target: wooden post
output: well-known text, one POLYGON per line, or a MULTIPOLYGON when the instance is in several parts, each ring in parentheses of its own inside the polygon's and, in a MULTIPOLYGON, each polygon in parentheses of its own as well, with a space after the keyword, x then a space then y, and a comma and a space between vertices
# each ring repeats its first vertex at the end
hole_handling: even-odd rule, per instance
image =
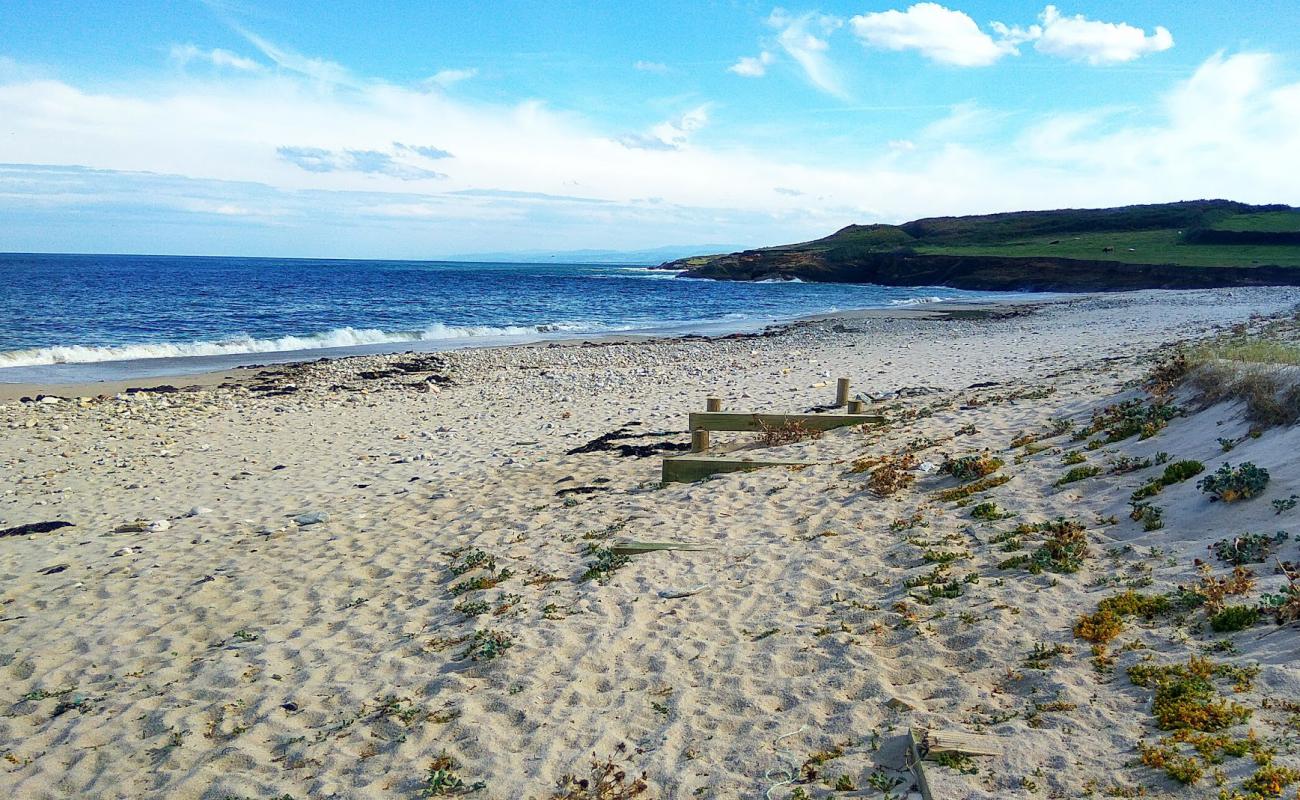
POLYGON ((706 399, 706 412, 721 412, 721 399, 719 398, 710 397, 706 399))
POLYGON ((691 452, 701 453, 706 451, 709 447, 710 441, 710 434, 708 430, 701 429, 697 429, 692 432, 691 448, 691 452))
POLYGON ((861 414, 864 410, 864 402, 860 400, 850 400, 847 405, 847 410, 849 414, 861 414))
POLYGON ((836 407, 841 407, 847 405, 849 397, 850 387, 850 383, 848 378, 839 378, 837 382, 836 407))

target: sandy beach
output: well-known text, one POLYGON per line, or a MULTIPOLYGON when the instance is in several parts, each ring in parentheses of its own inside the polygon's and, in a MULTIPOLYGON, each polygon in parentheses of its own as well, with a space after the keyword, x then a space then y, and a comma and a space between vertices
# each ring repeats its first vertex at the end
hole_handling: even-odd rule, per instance
MULTIPOLYGON (((1297 512, 1270 503, 1300 492, 1300 435, 1294 427, 1255 428, 1232 403, 1203 408, 1176 394, 1185 411, 1153 435, 1085 446, 1054 419, 1086 428, 1095 410, 1143 395, 1139 383, 1174 345, 1291 317, 1300 289, 1120 293, 1004 307, 846 314, 795 323, 759 336, 561 344, 353 358, 157 381, 183 390, 124 393, 127 387, 8 387, 0 398, 0 529, 56 520, 70 526, 0 538, 0 796, 20 798, 401 798, 463 793, 480 798, 623 797, 689 798, 904 797, 917 790, 903 753, 909 728, 956 729, 997 738, 1002 754, 927 766, 937 798, 1218 797, 1256 775, 1256 759, 1224 756, 1186 786, 1139 756, 1168 734, 1153 714, 1152 689, 1132 682, 1128 667, 1204 656, 1253 674, 1214 686, 1252 714, 1229 733, 1268 741, 1278 765, 1297 769, 1294 716, 1300 706, 1297 630, 1268 622, 1230 635, 1211 630, 1200 609, 1174 618, 1133 619, 1100 655, 1075 624, 1117 591, 1170 592, 1198 581, 1198 559, 1227 574, 1208 546, 1226 536, 1292 530, 1297 512), (616 446, 686 445, 688 415, 716 396, 727 410, 786 413, 831 403, 839 376, 886 422, 763 449, 761 454, 813 463, 660 486, 661 449, 622 455, 616 446), (1130 495, 1171 463, 1196 459, 1207 472, 1248 461, 1271 471, 1267 494, 1241 503, 1212 503, 1191 479, 1160 490, 1161 529, 1130 518, 1130 495), (1076 571, 1002 566, 1056 534, 1042 524, 1064 517, 1083 527, 1087 554, 1076 571), (964 485, 941 464, 988 450, 1007 482, 958 498, 941 494, 964 485), (889 494, 871 483, 884 458, 906 452, 908 484, 889 494), (609 794, 579 794, 574 780, 593 777, 593 759, 614 764, 609 794), (700 545, 616 558, 607 547, 626 540, 700 545), (1097 467, 1097 474, 1060 484, 1071 465, 1097 467), (1113 469, 1123 459, 1154 462, 1143 469, 1113 469)), ((1252 602, 1287 585, 1270 563, 1256 563, 1252 602)), ((758 436, 719 433, 715 445, 753 447, 758 436)), ((1295 539, 1285 540, 1275 556, 1297 561, 1295 539)))

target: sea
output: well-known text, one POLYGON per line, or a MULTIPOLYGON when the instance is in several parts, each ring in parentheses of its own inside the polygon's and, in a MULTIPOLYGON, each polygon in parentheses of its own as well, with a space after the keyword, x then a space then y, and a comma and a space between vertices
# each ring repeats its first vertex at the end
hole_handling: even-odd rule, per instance
POLYGON ((65 254, 0 254, 0 383, 65 383, 190 374, 245 365, 386 352, 427 351, 618 335, 713 335, 760 330, 772 324, 821 313, 1007 295, 940 288, 790 282, 721 282, 678 277, 678 273, 629 264, 507 263, 65 254))

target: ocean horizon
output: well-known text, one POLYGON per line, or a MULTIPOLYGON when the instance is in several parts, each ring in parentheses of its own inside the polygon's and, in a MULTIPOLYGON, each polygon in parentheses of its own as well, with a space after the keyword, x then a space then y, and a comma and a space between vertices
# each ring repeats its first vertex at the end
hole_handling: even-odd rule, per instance
POLYGON ((629 264, 373 260, 16 253, 0 255, 0 317, 0 383, 77 382, 189 374, 252 364, 410 350, 431 351, 587 337, 630 335, 713 335, 760 330, 768 325, 822 313, 1008 295, 946 288, 804 283, 796 281, 724 282, 678 278, 676 272, 629 264))

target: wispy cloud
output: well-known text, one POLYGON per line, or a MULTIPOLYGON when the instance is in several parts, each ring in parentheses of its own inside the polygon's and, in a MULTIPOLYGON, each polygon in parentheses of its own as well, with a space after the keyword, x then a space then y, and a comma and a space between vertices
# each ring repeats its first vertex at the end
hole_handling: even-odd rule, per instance
POLYGON ((476 77, 478 73, 477 68, 462 68, 460 69, 443 69, 426 79, 425 84, 446 89, 454 85, 476 77))
POLYGON ((655 61, 639 60, 633 64, 634 69, 638 71, 656 74, 667 74, 671 71, 667 64, 655 61))
POLYGON ((817 88, 836 97, 847 98, 847 93, 836 70, 828 57, 829 46, 827 37, 842 25, 842 19, 812 12, 794 16, 779 8, 773 11, 767 21, 768 25, 777 31, 777 43, 802 69, 808 80, 817 88))
POLYGON ((196 61, 201 61, 216 67, 250 72, 259 70, 263 68, 262 64, 254 60, 220 48, 205 50, 200 48, 193 44, 173 45, 170 50, 170 59, 182 67, 196 61))
POLYGON ((348 85, 356 82, 347 69, 333 61, 307 57, 275 44, 252 32, 238 26, 234 26, 235 30, 264 55, 280 68, 309 77, 326 84, 348 85))
POLYGON ((276 149, 277 155, 282 159, 304 170, 317 173, 348 172, 383 175, 404 180, 435 179, 448 177, 443 174, 397 161, 391 154, 376 150, 330 150, 321 148, 281 146, 276 149))
POLYGON ((452 154, 445 150, 433 146, 423 145, 410 145, 399 142, 394 142, 393 145, 397 150, 408 152, 434 160, 451 158, 452 154))

